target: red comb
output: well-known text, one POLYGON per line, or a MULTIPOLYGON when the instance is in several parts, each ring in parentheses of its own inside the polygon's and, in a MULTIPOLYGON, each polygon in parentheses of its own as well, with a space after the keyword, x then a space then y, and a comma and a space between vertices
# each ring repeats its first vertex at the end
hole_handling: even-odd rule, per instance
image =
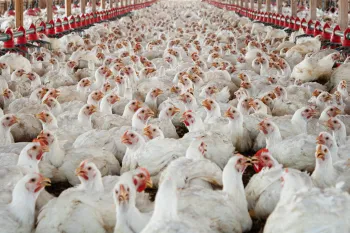
POLYGON ((146 173, 147 177, 150 177, 150 173, 149 172, 146 168, 140 167, 138 168, 145 173, 146 173))
POLYGON ((261 149, 257 152, 256 152, 255 156, 258 157, 260 157, 262 153, 267 153, 270 151, 266 148, 262 148, 264 149, 261 149))

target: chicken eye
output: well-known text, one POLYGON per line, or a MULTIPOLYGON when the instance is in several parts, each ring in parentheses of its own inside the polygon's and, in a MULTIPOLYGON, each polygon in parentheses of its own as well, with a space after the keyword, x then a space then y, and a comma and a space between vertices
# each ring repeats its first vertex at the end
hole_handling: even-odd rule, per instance
POLYGON ((50 137, 51 136, 48 132, 47 136, 50 137))
POLYGON ((267 126, 270 126, 270 123, 267 123, 267 126))
POLYGON ((336 122, 338 121, 333 121, 334 124, 338 123, 336 122))
POLYGON ((29 181, 32 182, 33 182, 33 183, 37 181, 35 180, 37 179, 33 178, 29 181))
POLYGON ((49 117, 49 114, 46 114, 46 117, 49 117))
POLYGON ((329 151, 326 149, 324 149, 324 152, 327 153, 329 151))
POLYGON ((141 113, 144 113, 146 111, 142 110, 141 113))
POLYGON ((32 149, 35 150, 38 148, 35 146, 33 146, 32 149))
POLYGON ((87 170, 91 170, 93 168, 89 167, 88 166, 87 170))
POLYGON ((306 109, 305 112, 309 112, 309 109, 306 109))
POLYGON ((136 136, 134 134, 130 134, 131 138, 132 137, 136 136))
POLYGON ((213 101, 210 101, 211 104, 213 104, 213 101))
POLYGON ((6 120, 10 120, 10 117, 6 117, 6 120))
POLYGON ((118 196, 118 190, 115 190, 115 192, 118 196))
POLYGON ((327 140, 329 140, 329 137, 324 138, 327 140))
POLYGON ((86 106, 86 109, 90 109, 89 105, 87 108, 86 106))

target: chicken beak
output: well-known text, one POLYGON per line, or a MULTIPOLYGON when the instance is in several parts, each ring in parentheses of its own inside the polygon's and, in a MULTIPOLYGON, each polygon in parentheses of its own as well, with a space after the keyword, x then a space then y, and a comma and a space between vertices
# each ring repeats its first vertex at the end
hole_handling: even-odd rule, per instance
POLYGON ((267 134, 266 126, 265 126, 264 122, 261 122, 258 124, 259 130, 263 131, 264 134, 267 134))
POLYGON ((136 101, 135 106, 136 110, 135 108, 135 111, 142 107, 142 103, 140 101, 136 101))
POLYGON ((334 120, 331 118, 329 119, 327 119, 329 120, 325 122, 325 126, 332 130, 334 130, 333 123, 332 121, 334 120))
POLYGON ((44 112, 42 112, 38 114, 35 114, 35 117, 38 119, 43 121, 44 123, 46 120, 44 112))
POLYGON ((114 74, 112 72, 109 68, 106 73, 106 78, 114 74))
POLYGON ((211 109, 211 105, 208 99, 205 99, 202 103, 202 104, 206 109, 210 111, 211 109))
POLYGON ((276 95, 280 96, 281 92, 280 93, 280 88, 279 87, 275 87, 274 89, 275 95, 276 95))
POLYGON ((93 105, 92 105, 89 112, 90 115, 96 112, 97 112, 97 107, 93 105))
POLYGON ((332 99, 332 97, 329 93, 327 96, 326 94, 325 101, 328 101, 332 99))
POLYGON ((317 96, 321 93, 317 90, 314 90, 312 94, 312 96, 319 97, 317 96))
POLYGON ((90 80, 86 80, 86 81, 83 86, 86 87, 91 85, 91 81, 90 80))
POLYGON ((259 163, 259 160, 257 156, 253 156, 250 158, 250 162, 253 164, 255 164, 259 163))
POLYGON ((118 75, 115 79, 115 81, 119 84, 121 84, 121 77, 119 76, 118 75))
POLYGON ((153 186, 153 182, 151 178, 150 178, 146 180, 146 187, 148 188, 152 188, 153 186))
POLYGON ((310 109, 310 111, 309 116, 312 117, 316 116, 318 113, 315 109, 311 108, 313 109, 310 109))
POLYGON ((248 104, 248 106, 249 106, 255 109, 256 108, 256 104, 254 100, 250 100, 248 104))
POLYGON ((319 144, 325 144, 326 143, 322 135, 320 135, 316 138, 316 142, 319 144))
POLYGON ((18 118, 15 116, 13 116, 10 122, 10 126, 11 125, 18 123, 19 123, 19 118, 18 118))
POLYGON ((338 108, 336 108, 335 111, 336 115, 339 115, 343 112, 338 108))
POLYGON ((37 137, 37 139, 42 140, 40 139, 46 140, 47 139, 43 131, 41 131, 37 137))
POLYGON ((241 72, 238 76, 239 79, 243 81, 245 81, 244 78, 244 74, 242 73, 241 72))
POLYGON ((172 117, 174 114, 175 116, 175 114, 180 112, 180 109, 176 107, 173 107, 172 117))
POLYGON ((120 98, 120 97, 116 95, 112 100, 112 102, 110 103, 114 104, 121 99, 120 98))
POLYGON ((26 74, 26 77, 31 81, 35 80, 34 79, 33 75, 31 73, 27 73, 29 74, 26 74))
POLYGON ((243 81, 242 83, 241 81, 240 87, 244 88, 245 89, 249 88, 248 87, 248 86, 247 82, 243 81))
POLYGON ((217 87, 213 87, 212 90, 212 94, 217 93, 219 92, 217 91, 219 91, 217 87))
POLYGON ((225 111, 224 116, 227 117, 234 119, 232 112, 231 113, 230 109, 229 109, 225 111))
POLYGON ((57 98, 59 95, 60 97, 61 91, 56 89, 53 94, 52 96, 53 98, 57 98))
POLYGON ((156 90, 156 96, 158 96, 164 93, 163 90, 162 90, 158 88, 156 90))
POLYGON ((177 93, 176 88, 175 86, 172 86, 170 90, 172 94, 173 93, 177 93))
POLYGON ((101 92, 99 92, 98 97, 97 99, 100 100, 104 97, 104 94, 101 92))
POLYGON ((124 144, 132 144, 130 140, 129 139, 128 134, 127 136, 127 132, 125 132, 121 138, 121 142, 124 144))
MULTIPOLYGON (((42 145, 41 148, 42 148, 42 152, 45 152, 43 153, 48 152, 50 151, 48 146, 46 145, 42 145)), ((41 143, 44 144, 44 142, 41 143)))
POLYGON ((82 167, 80 165, 75 171, 75 175, 78 176, 82 177, 87 180, 88 179, 86 170, 82 167))
POLYGON ((148 137, 150 139, 152 139, 153 138, 151 130, 151 126, 150 125, 146 125, 148 126, 144 127, 143 131, 144 135, 148 137))
POLYGON ((120 185, 120 190, 118 196, 118 201, 120 202, 124 202, 129 200, 129 195, 127 191, 126 190, 123 185, 120 185))
POLYGON ((180 96, 178 97, 181 101, 186 102, 186 95, 184 94, 180 94, 182 95, 178 95, 180 96))
POLYGON ((4 90, 2 95, 8 99, 10 97, 8 89, 6 89, 4 90))
POLYGON ((40 182, 41 187, 44 187, 51 186, 51 180, 49 178, 43 177, 40 182))
POLYGON ((250 159, 248 157, 245 162, 245 166, 249 166, 253 165, 250 159))
POLYGON ((325 160, 325 155, 323 151, 322 152, 322 147, 320 146, 319 145, 315 153, 316 154, 316 158, 320 159, 325 160))
POLYGON ((146 112, 146 116, 148 117, 152 117, 156 114, 150 109, 149 108, 146 112))

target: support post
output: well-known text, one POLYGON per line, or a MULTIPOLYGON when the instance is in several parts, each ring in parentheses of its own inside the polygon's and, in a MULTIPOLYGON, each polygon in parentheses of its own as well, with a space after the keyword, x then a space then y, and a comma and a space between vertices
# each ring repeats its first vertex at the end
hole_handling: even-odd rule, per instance
POLYGON ((310 19, 312 20, 316 20, 316 14, 317 0, 311 0, 309 1, 310 7, 309 5, 310 11, 310 19))
POLYGON ((15 9, 16 15, 15 13, 16 21, 16 28, 21 27, 19 26, 23 26, 23 4, 24 4, 23 0, 15 0, 15 9))
POLYGON ((71 14, 71 0, 65 0, 65 12, 67 17, 69 17, 71 14))
POLYGON ((258 0, 258 11, 260 11, 262 7, 262 0, 258 0))
POLYGON ((109 5, 111 10, 113 7, 113 0, 109 0, 109 5))
POLYGON ((346 30, 348 26, 348 10, 349 6, 348 4, 348 0, 339 0, 338 3, 339 4, 338 9, 338 23, 341 29, 342 30, 346 30))
POLYGON ((291 0, 291 16, 294 16, 294 18, 297 14, 297 0, 291 0))
POLYGON ((250 9, 254 10, 254 0, 250 0, 250 9))
POLYGON ((101 5, 102 9, 105 9, 105 0, 101 0, 101 5))
POLYGON ((266 12, 271 12, 271 0, 266 0, 266 12))
POLYGON ((96 12, 96 0, 92 0, 91 2, 92 4, 92 12, 96 12))
POLYGON ((53 4, 52 0, 46 0, 47 16, 47 22, 51 21, 53 18, 53 14, 52 10, 53 12, 52 7, 53 9, 52 5, 53 6, 52 2, 53 4))
POLYGON ((84 14, 85 14, 86 2, 85 0, 80 0, 80 5, 81 13, 84 14))
POLYGON ((277 9, 277 13, 280 14, 282 13, 282 0, 277 0, 276 5, 277 9))

